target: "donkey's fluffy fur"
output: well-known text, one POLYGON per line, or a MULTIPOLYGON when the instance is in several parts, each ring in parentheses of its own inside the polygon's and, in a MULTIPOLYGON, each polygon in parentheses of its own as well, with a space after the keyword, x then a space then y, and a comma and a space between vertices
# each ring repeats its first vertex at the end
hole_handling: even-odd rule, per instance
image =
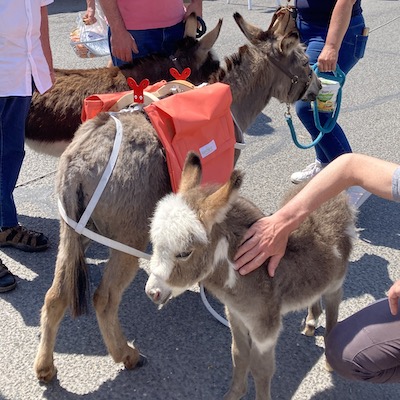
MULTIPOLYGON (((170 182, 163 150, 153 128, 141 112, 124 112, 118 116, 123 128, 122 143, 114 170, 100 199, 91 217, 91 225, 102 235, 140 250, 144 251, 148 242, 149 219, 158 200, 171 190, 170 182)), ((312 72, 303 49, 296 34, 280 37, 247 24, 239 14, 235 14, 236 21, 252 44, 241 47, 238 53, 226 59, 226 68, 218 70, 209 82, 220 81, 229 84, 233 95, 232 110, 241 129, 247 129, 273 96, 281 101, 291 103, 300 99, 315 99, 320 87, 318 79, 312 72), (297 85, 282 69, 298 76, 297 85)), ((54 375, 53 353, 58 326, 68 306, 74 315, 79 315, 85 310, 86 276, 86 266, 84 258, 84 240, 61 219, 60 224, 60 242, 53 283, 46 295, 41 317, 41 339, 35 363, 36 374, 40 380, 49 381, 54 375)), ((58 195, 68 216, 76 221, 80 219, 99 181, 112 149, 116 132, 115 121, 107 114, 103 113, 81 125, 72 142, 61 156, 56 180, 58 195)), ((127 368, 134 368, 140 361, 139 350, 128 345, 118 319, 118 309, 123 292, 133 279, 138 269, 138 260, 134 257, 112 249, 102 280, 94 295, 94 303, 100 328, 108 350, 116 362, 123 362, 127 368)))
MULTIPOLYGON (((290 236, 285 254, 273 279, 268 276, 267 263, 246 276, 242 276, 233 269, 232 261, 243 236, 249 226, 262 217, 262 212, 250 201, 237 195, 243 177, 237 170, 233 173, 229 182, 217 190, 200 186, 201 170, 196 155, 192 154, 187 158, 182 179, 182 185, 178 194, 171 194, 160 201, 156 209, 151 226, 151 238, 153 245, 153 255, 150 262, 150 274, 145 291, 156 304, 163 304, 199 281, 225 305, 232 333, 233 381, 225 399, 238 400, 246 393, 247 375, 251 372, 255 382, 257 400, 270 399, 270 385, 275 366, 274 350, 281 327, 282 314, 310 306, 306 322, 305 334, 314 335, 316 320, 322 312, 320 298, 324 298, 327 319, 325 335, 336 325, 345 275, 355 233, 355 214, 344 194, 329 201, 314 212, 290 236)), ((295 189, 287 198, 292 197, 301 187, 295 189)))

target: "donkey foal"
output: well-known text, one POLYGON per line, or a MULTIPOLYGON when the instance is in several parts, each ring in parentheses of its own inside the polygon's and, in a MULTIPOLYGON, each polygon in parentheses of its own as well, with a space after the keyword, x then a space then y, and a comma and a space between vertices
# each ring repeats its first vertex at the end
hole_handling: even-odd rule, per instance
POLYGON ((355 233, 355 214, 348 204, 345 195, 341 195, 325 204, 315 212, 290 236, 286 253, 273 279, 268 276, 266 265, 245 276, 241 276, 233 269, 232 260, 243 235, 250 226, 264 215, 254 204, 238 195, 243 175, 238 171, 233 172, 229 181, 221 187, 199 186, 201 178, 201 166, 198 156, 192 153, 187 157, 178 194, 169 194, 158 203, 151 225, 151 237, 153 245, 153 255, 150 262, 150 274, 146 287, 146 294, 157 304, 165 304, 171 297, 175 297, 199 281, 224 304, 232 333, 233 379, 225 400, 241 399, 247 391, 247 378, 249 370, 254 378, 257 400, 270 399, 270 386, 275 367, 274 349, 280 332, 282 315, 309 306, 305 334, 314 335, 316 320, 322 312, 320 302, 322 297, 326 306, 326 336, 336 323, 342 294, 342 286, 355 233))

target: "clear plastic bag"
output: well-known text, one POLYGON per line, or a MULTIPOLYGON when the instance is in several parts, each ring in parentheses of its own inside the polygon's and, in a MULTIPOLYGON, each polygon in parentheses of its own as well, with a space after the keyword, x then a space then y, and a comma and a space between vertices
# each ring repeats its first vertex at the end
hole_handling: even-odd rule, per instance
POLYGON ((93 24, 87 25, 83 20, 84 13, 79 12, 76 21, 77 25, 76 28, 71 31, 70 36, 71 41, 70 43, 76 54, 81 58, 89 58, 106 56, 110 55, 110 52, 108 42, 108 26, 103 12, 97 0, 94 5, 96 6, 95 15, 97 21, 93 24))

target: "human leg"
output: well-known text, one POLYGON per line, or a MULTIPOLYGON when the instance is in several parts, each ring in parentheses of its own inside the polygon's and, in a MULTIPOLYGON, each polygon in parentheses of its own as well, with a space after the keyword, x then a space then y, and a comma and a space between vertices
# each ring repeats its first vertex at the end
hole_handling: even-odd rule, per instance
MULTIPOLYGON (((332 131, 324 136, 319 143, 315 146, 316 158, 323 164, 327 164, 335 158, 344 153, 351 152, 351 148, 347 139, 341 127, 337 123, 332 131)), ((312 25, 301 21, 300 26, 301 38, 307 46, 306 53, 309 58, 311 65, 315 64, 325 44, 327 29, 322 27, 312 25)), ((311 103, 299 101, 295 105, 297 115, 311 136, 314 141, 317 138, 320 132, 315 125, 313 111, 311 103)), ((319 113, 321 125, 325 124, 332 115, 329 113, 319 113)))
POLYGON ((390 311, 387 299, 382 299, 361 310, 347 319, 338 323, 329 334, 326 341, 326 357, 332 368, 340 375, 348 379, 366 381, 374 383, 400 383, 400 315, 393 316, 390 311))
MULTIPOLYGON (((352 149, 344 132, 340 125, 337 122, 331 132, 325 134, 315 147, 316 159, 323 164, 327 164, 332 161, 340 155, 352 152, 352 149)), ((295 105, 297 115, 311 136, 313 141, 317 138, 320 132, 315 125, 313 111, 310 103, 298 101, 295 105)), ((320 122, 323 127, 331 116, 331 113, 319 113, 320 122)))
MULTIPOLYGON (((352 18, 349 28, 343 40, 339 54, 338 63, 343 72, 348 73, 363 55, 366 41, 366 37, 360 36, 365 25, 362 15, 352 18)), ((332 131, 324 135, 320 142, 315 146, 316 160, 324 166, 342 154, 352 152, 351 147, 342 128, 337 122, 332 131)), ((327 28, 312 25, 298 19, 298 25, 302 40, 307 46, 306 52, 310 60, 311 65, 315 64, 325 44, 327 28)), ((313 111, 310 103, 299 101, 296 104, 296 113, 311 136, 314 141, 320 133, 315 125, 313 111)), ((313 176, 321 170, 321 168, 316 168, 315 165, 310 165, 305 170, 294 173, 290 178, 294 183, 298 183, 313 176), (310 170, 312 173, 310 177, 310 170)), ((332 115, 329 113, 319 113, 321 125, 325 124, 332 115)))
POLYGON ((0 260, 0 293, 2 293, 10 291, 15 288, 16 284, 16 280, 14 276, 3 263, 1 259, 0 260))
POLYGON ((0 194, 0 227, 10 227, 18 224, 16 209, 13 196, 13 192, 16 184, 25 154, 24 149, 24 142, 25 122, 30 104, 31 97, 4 97, 0 98, 0 194))
POLYGON ((18 225, 18 219, 13 194, 25 154, 24 145, 25 122, 29 109, 31 100, 30 96, 0 97, 0 247, 12 246, 25 251, 40 251, 48 248, 48 241, 47 237, 40 233, 30 230, 18 225))

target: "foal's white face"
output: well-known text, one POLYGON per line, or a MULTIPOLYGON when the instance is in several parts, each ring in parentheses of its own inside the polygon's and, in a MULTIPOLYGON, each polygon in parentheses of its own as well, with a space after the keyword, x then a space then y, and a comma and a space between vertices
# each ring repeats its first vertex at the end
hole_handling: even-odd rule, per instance
POLYGON ((153 246, 153 254, 150 261, 150 275, 146 285, 145 291, 152 301, 160 305, 165 303, 172 297, 176 297, 201 280, 207 272, 204 268, 193 267, 193 253, 196 246, 206 246, 208 242, 206 229, 199 220, 195 212, 190 208, 181 195, 177 194, 170 194, 160 201, 156 209, 152 223, 150 233, 153 246))

